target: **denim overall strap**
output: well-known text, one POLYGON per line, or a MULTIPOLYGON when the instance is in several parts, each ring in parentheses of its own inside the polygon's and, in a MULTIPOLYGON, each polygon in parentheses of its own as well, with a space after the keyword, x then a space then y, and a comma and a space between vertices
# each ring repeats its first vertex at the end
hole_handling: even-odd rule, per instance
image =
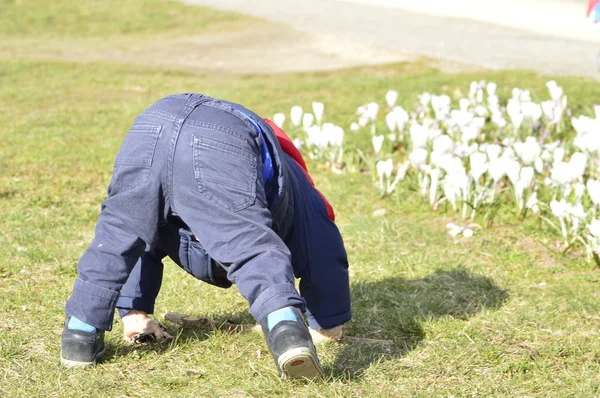
POLYGON ((173 130, 170 142, 166 170, 166 190, 167 188, 166 197, 167 202, 171 207, 173 212, 176 213, 172 199, 173 197, 173 166, 175 150, 181 129, 185 121, 194 110, 195 109, 202 104, 214 100, 211 97, 200 94, 190 94, 190 96, 180 115, 175 121, 173 126, 173 130))

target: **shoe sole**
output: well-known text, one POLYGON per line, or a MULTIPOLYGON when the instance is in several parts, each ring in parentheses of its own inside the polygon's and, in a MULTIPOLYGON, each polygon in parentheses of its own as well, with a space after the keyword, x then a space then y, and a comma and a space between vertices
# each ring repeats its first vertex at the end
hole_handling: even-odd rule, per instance
POLYGON ((277 363, 282 371, 282 377, 288 379, 312 379, 310 380, 321 379, 323 376, 323 371, 315 354, 308 347, 301 347, 299 348, 291 349, 280 356, 277 363))
POLYGON ((61 353, 61 357, 60 361, 63 366, 69 368, 88 368, 93 367, 96 363, 98 361, 102 359, 105 354, 105 349, 102 350, 102 351, 97 354, 95 359, 94 360, 90 362, 86 362, 70 360, 63 358, 61 353))

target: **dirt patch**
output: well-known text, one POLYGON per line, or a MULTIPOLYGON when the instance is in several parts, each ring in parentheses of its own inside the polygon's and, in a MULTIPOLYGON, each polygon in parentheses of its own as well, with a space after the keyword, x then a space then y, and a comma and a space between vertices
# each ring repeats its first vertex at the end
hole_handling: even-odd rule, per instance
MULTIPOLYGON (((15 43, 0 49, 0 57, 20 57, 40 59, 57 59, 81 62, 120 62, 163 66, 196 71, 242 74, 263 74, 331 70, 359 66, 414 61, 421 59, 416 56, 335 37, 319 35, 297 31, 284 25, 264 22, 253 22, 241 30, 220 33, 192 35, 175 38, 161 38, 149 40, 142 44, 138 41, 87 40, 75 41, 47 40, 43 42, 15 43)), ((451 72, 458 72, 472 69, 460 64, 432 62, 432 66, 451 72)))

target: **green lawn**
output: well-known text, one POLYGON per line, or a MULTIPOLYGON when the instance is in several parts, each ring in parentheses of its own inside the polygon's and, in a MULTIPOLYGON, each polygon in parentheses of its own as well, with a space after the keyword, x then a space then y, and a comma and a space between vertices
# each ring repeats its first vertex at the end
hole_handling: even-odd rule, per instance
MULTIPOLYGON (((83 371, 62 369, 58 363, 64 304, 76 275, 76 263, 90 241, 118 146, 137 113, 158 99, 171 93, 197 91, 240 102, 268 117, 297 103, 308 110, 313 99, 326 103, 325 119, 347 127, 358 105, 382 98, 388 89, 399 90, 403 105, 412 105, 420 91, 443 92, 466 89, 472 80, 496 81, 506 97, 511 87, 531 88, 535 94, 542 95, 547 78, 528 72, 509 71, 446 76, 422 63, 363 68, 335 72, 260 76, 238 76, 197 73, 142 65, 40 59, 38 50, 48 36, 66 43, 82 39, 99 40, 106 34, 135 43, 157 33, 146 28, 151 23, 175 36, 192 32, 210 22, 218 29, 246 23, 244 18, 157 0, 140 2, 92 1, 57 1, 51 13, 42 1, 0 1, 0 43, 20 43, 20 57, 0 56, 0 396, 146 397, 161 396, 439 396, 576 397, 600 395, 599 287, 600 273, 576 253, 563 257, 552 254, 538 240, 553 239, 534 222, 523 225, 501 224, 478 233, 471 240, 449 238, 443 227, 454 215, 434 212, 407 189, 397 198, 380 199, 369 174, 332 175, 311 164, 316 183, 335 206, 350 258, 354 319, 347 327, 348 335, 391 340, 393 345, 326 345, 318 348, 328 379, 320 384, 291 383, 279 380, 261 335, 253 333, 230 333, 165 324, 175 340, 157 345, 131 347, 122 342, 119 322, 108 336, 108 358, 96 368, 83 371), (373 217, 373 211, 383 208, 387 211, 384 217, 373 217), (112 9, 120 6, 128 8, 114 17, 112 9), (58 27, 58 19, 73 25, 58 27), (29 21, 26 30, 18 21, 29 21)), ((198 282, 169 262, 156 314, 157 318, 170 311, 251 323, 246 304, 233 289, 224 291, 198 282)), ((600 97, 599 83, 577 78, 559 78, 576 113, 589 112, 591 103, 600 97)), ((355 146, 369 138, 352 137, 355 146)))

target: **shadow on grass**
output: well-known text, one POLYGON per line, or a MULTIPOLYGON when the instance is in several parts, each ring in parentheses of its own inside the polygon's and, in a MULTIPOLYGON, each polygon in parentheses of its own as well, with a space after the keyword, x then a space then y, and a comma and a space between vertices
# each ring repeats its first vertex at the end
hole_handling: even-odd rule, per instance
POLYGON ((461 267, 448 271, 443 269, 423 279, 409 280, 395 277, 373 282, 361 282, 352 284, 353 320, 348 326, 346 334, 374 339, 387 340, 389 344, 346 344, 338 351, 335 363, 329 372, 334 378, 353 379, 362 377, 366 369, 373 364, 403 356, 415 348, 426 337, 421 322, 441 317, 451 317, 464 320, 474 316, 484 309, 495 309, 500 307, 509 296, 508 291, 499 287, 488 277, 472 274, 461 267))
POLYGON ((196 321, 186 322, 182 324, 167 321, 165 324, 169 333, 173 335, 172 339, 164 340, 157 342, 150 342, 121 346, 107 345, 105 360, 115 357, 133 355, 142 355, 146 352, 152 352, 161 354, 188 340, 202 341, 207 339, 216 330, 225 331, 229 333, 244 333, 249 331, 245 329, 236 327, 239 326, 248 325, 253 326, 254 320, 247 311, 239 311, 239 312, 228 314, 222 316, 210 318, 202 318, 200 322, 196 321))
MULTIPOLYGON (((389 278, 378 281, 352 283, 351 290, 353 305, 353 321, 347 325, 345 333, 350 336, 384 341, 384 343, 344 344, 335 347, 335 359, 332 366, 325 369, 326 373, 336 379, 349 380, 361 378, 369 367, 373 364, 404 356, 418 345, 426 337, 421 322, 442 317, 450 317, 458 319, 467 319, 478 314, 482 310, 499 308, 509 296, 508 291, 499 287, 488 277, 473 274, 462 268, 458 268, 451 270, 440 270, 425 278, 412 280, 396 277, 389 278)), ((216 329, 226 329, 214 325, 254 325, 254 320, 247 311, 242 311, 209 319, 210 324, 190 322, 167 328, 176 334, 175 339, 155 344, 147 344, 115 347, 107 346, 107 359, 116 356, 139 355, 149 351, 162 353, 186 340, 204 340, 216 329)), ((243 333, 248 330, 234 328, 231 333, 243 333)))

